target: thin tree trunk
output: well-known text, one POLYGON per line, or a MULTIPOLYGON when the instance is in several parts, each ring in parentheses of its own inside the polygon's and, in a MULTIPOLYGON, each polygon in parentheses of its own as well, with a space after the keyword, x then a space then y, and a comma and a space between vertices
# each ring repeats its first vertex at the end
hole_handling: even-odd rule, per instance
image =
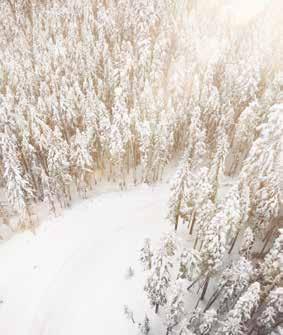
POLYGON ((209 281, 210 278, 208 276, 205 282, 203 290, 201 295, 200 300, 203 300, 204 298, 208 287, 209 281))
POLYGON ((270 240, 273 234, 273 230, 271 230, 271 232, 269 234, 268 238, 266 239, 262 249, 260 253, 260 256, 263 256, 264 252, 264 251, 270 240))
POLYGON ((234 238, 230 248, 228 252, 228 254, 232 254, 231 253, 234 247, 238 237, 239 234, 239 230, 234 238))
POLYGON ((201 276, 200 276, 192 282, 187 288, 187 292, 188 291, 200 280, 201 276))
POLYGON ((179 215, 176 215, 175 220, 175 231, 177 231, 178 225, 179 215))
POLYGON ((194 242, 193 249, 196 249, 198 241, 198 237, 196 237, 194 242))
POLYGON ((179 213, 181 205, 181 200, 180 196, 181 197, 179 193, 178 202, 177 211, 176 211, 177 213, 175 217, 175 231, 177 231, 179 218, 179 213))
POLYGON ((192 235, 195 222, 195 217, 196 211, 194 208, 192 215, 191 223, 190 227, 189 234, 192 235))
POLYGON ((205 313, 213 304, 217 299, 219 296, 224 286, 223 284, 220 289, 219 289, 215 292, 214 293, 209 300, 204 310, 205 313))
POLYGON ((158 314, 159 306, 159 304, 155 304, 155 313, 158 314))
POLYGON ((265 236, 262 240, 262 242, 266 242, 266 239, 267 241, 270 237, 270 236, 273 232, 276 227, 277 226, 272 226, 270 230, 265 234, 265 236))

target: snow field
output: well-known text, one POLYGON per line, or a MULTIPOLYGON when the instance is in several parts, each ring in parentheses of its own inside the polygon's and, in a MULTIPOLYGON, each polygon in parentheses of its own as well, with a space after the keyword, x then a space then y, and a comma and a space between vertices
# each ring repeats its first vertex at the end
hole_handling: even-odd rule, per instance
POLYGON ((139 251, 145 238, 158 239, 162 231, 168 229, 164 221, 165 212, 168 195, 168 184, 151 187, 143 185, 124 192, 101 193, 90 199, 80 202, 64 212, 63 216, 47 221, 40 227, 35 235, 29 232, 16 235, 1 246, 0 257, 1 266, 0 287, 0 333, 7 335, 41 335, 114 334, 132 334, 136 331, 123 313, 123 305, 126 304, 136 312, 135 316, 139 322, 143 319, 147 303, 143 290, 143 273, 138 261, 139 251), (130 265, 134 271, 134 276, 130 278, 125 277, 130 265))

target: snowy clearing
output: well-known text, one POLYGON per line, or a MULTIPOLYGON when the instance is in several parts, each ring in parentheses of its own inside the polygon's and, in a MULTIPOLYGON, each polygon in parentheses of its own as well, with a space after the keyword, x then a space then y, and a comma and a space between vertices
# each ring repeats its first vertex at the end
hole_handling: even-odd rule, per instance
POLYGON ((162 230, 168 229, 164 220, 166 203, 168 198, 168 184, 152 187, 143 185, 124 192, 119 191, 99 194, 92 198, 81 202, 64 212, 63 216, 46 222, 40 227, 36 235, 29 232, 16 235, 10 240, 1 245, 0 258, 1 265, 0 288, 0 333, 7 335, 33 335, 112 334, 114 329, 116 334, 134 334, 135 330, 123 314, 123 304, 127 304, 137 310, 143 311, 146 305, 142 282, 142 271, 138 261, 138 251, 147 236, 157 240, 162 230), (127 279, 126 275, 129 265, 134 269, 134 276, 127 279))

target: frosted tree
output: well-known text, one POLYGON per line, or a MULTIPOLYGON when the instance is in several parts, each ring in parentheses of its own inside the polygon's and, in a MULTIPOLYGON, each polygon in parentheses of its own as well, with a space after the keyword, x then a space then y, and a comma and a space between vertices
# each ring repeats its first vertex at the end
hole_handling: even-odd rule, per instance
POLYGON ((236 243, 241 231, 244 227, 248 225, 250 216, 250 191, 245 183, 236 183, 231 189, 220 205, 221 209, 225 216, 228 230, 227 234, 227 238, 229 246, 229 254, 231 253, 236 243))
POLYGON ((52 177, 56 191, 57 197, 63 207, 68 205, 71 197, 69 188, 71 181, 70 169, 69 154, 69 148, 67 142, 62 138, 62 134, 60 130, 56 127, 54 131, 49 134, 50 136, 48 140, 50 144, 48 149, 47 158, 47 167, 49 176, 52 177))
POLYGON ((210 170, 209 172, 211 180, 213 187, 212 198, 213 202, 216 198, 217 200, 217 195, 219 184, 219 180, 221 176, 221 175, 224 171, 224 166, 226 157, 228 153, 228 147, 229 145, 227 135, 225 131, 225 129, 221 123, 217 130, 216 143, 216 149, 215 154, 210 164, 210 170))
POLYGON ((92 158, 97 165, 102 175, 106 175, 106 165, 104 161, 105 157, 109 158, 110 139, 109 136, 111 129, 111 122, 110 111, 106 107, 102 100, 97 96, 93 90, 87 92, 88 99, 86 101, 88 104, 85 110, 85 121, 86 131, 88 135, 88 139, 91 151, 92 158))
POLYGON ((208 173, 208 169, 204 167, 198 170, 198 171, 193 173, 189 172, 187 178, 183 199, 183 204, 180 210, 180 215, 187 224, 189 229, 191 235, 196 222, 197 224, 200 221, 199 216, 202 216, 202 212, 203 208, 207 203, 212 194, 213 190, 209 180, 208 173))
POLYGON ((202 242, 202 246, 200 252, 203 264, 202 263, 203 267, 208 273, 213 272, 221 265, 226 249, 227 233, 227 229, 225 213, 223 211, 219 211, 213 218, 210 224, 204 232, 202 242))
POLYGON ((147 315, 145 315, 145 317, 142 323, 139 323, 139 329, 141 334, 144 335, 148 335, 150 331, 150 321, 147 315))
POLYGON ((184 198, 185 186, 187 178, 189 171, 190 160, 188 156, 187 151, 183 157, 182 161, 180 163, 176 173, 173 179, 170 189, 170 195, 168 207, 169 208, 168 213, 168 219, 170 223, 174 225, 176 231, 177 230, 179 221, 180 213, 182 202, 184 198))
POLYGON ((218 335, 226 334, 237 335, 246 333, 245 322, 249 320, 252 314, 258 306, 260 298, 260 283, 256 282, 251 284, 247 290, 242 295, 238 300, 233 309, 229 311, 227 315, 219 328, 216 333, 218 335))
POLYGON ((256 231, 261 234, 265 233, 267 228, 269 224, 272 220, 278 216, 279 212, 280 204, 280 200, 279 177, 277 173, 273 173, 271 172, 265 177, 260 178, 258 181, 257 189, 253 196, 253 205, 251 213, 252 217, 252 223, 254 226, 256 231))
POLYGON ((265 257, 260 267, 260 272, 262 277, 261 280, 267 291, 278 283, 280 282, 280 278, 282 277, 281 270, 281 257, 283 241, 282 234, 280 236, 276 238, 270 250, 265 257))
POLYGON ((175 254, 177 247, 175 236, 169 233, 161 238, 161 244, 158 250, 154 253, 151 264, 151 269, 144 289, 152 306, 155 307, 155 312, 158 314, 159 306, 163 306, 167 304, 168 300, 168 290, 170 286, 172 274, 171 273, 173 267, 172 258, 175 254))
MULTIPOLYGON (((215 310, 211 309, 211 310, 205 312, 202 316, 201 323, 199 326, 199 334, 202 335, 209 334, 212 329, 213 329, 215 324, 217 320, 217 314, 215 310)), ((196 334, 198 334, 197 332, 196 334)))
POLYGON ((161 240, 161 247, 167 257, 171 257, 174 256, 178 248, 178 241, 175 235, 175 234, 169 232, 169 233, 164 234, 164 235, 161 240))
POLYGON ((208 111, 210 103, 209 99, 211 94, 213 94, 212 92, 215 88, 213 85, 213 83, 215 67, 213 63, 209 63, 205 71, 203 79, 203 83, 201 89, 201 93, 200 100, 202 108, 207 109, 208 111))
POLYGON ((281 323, 282 323, 283 303, 283 295, 282 288, 276 288, 271 291, 268 296, 266 300, 265 306, 262 312, 258 317, 257 319, 257 323, 256 327, 259 334, 268 334, 274 329, 281 323))
POLYGON ((201 270, 202 272, 201 266, 202 262, 200 254, 197 250, 189 250, 184 249, 181 254, 180 257, 180 263, 179 267, 178 278, 185 279, 192 281, 196 280, 201 274, 201 270))
POLYGON ((179 335, 196 335, 196 333, 194 333, 190 330, 188 325, 189 323, 188 319, 186 318, 184 318, 183 321, 182 321, 177 333, 179 335))
POLYGON ((20 223, 24 225, 25 224, 30 223, 31 215, 29 207, 29 203, 33 196, 33 191, 30 184, 28 179, 23 173, 23 169, 20 161, 18 155, 16 144, 16 139, 14 135, 10 133, 8 129, 6 128, 5 132, 2 136, 1 144, 2 146, 2 152, 4 172, 3 177, 6 185, 8 200, 15 210, 19 212, 20 216, 20 223), (29 222, 24 222, 27 220, 29 222))
POLYGON ((8 210, 6 205, 5 204, 1 202, 0 205, 0 217, 3 224, 8 225, 10 224, 9 210, 8 210))
POLYGON ((70 150, 70 160, 71 168, 76 179, 77 187, 78 191, 85 197, 86 196, 86 192, 90 185, 90 180, 92 169, 93 163, 92 158, 89 152, 88 139, 85 133, 81 133, 77 128, 76 134, 73 139, 70 150))
POLYGON ((143 265, 145 270, 151 270, 152 266, 152 261, 153 253, 151 249, 150 239, 145 239, 143 248, 141 250, 140 256, 140 260, 143 265))
POLYGON ((210 277, 214 275, 221 265, 222 264, 226 249, 227 237, 227 219, 222 211, 219 211, 213 218, 211 222, 208 226, 204 232, 203 237, 201 244, 200 250, 200 254, 202 262, 201 266, 202 272, 205 276, 202 294, 201 293, 200 300, 204 298, 208 285, 210 277))
POLYGON ((221 118, 220 107, 220 99, 219 92, 216 86, 213 85, 210 91, 209 97, 206 104, 205 111, 206 126, 208 130, 207 136, 209 141, 212 145, 210 146, 210 150, 214 152, 214 146, 220 141, 217 137, 217 128, 221 118))
POLYGON ((166 317, 166 333, 167 335, 171 334, 178 325, 179 325, 183 318, 185 314, 185 308, 184 299, 183 294, 184 296, 184 291, 183 286, 181 280, 178 280, 175 284, 170 295, 167 308, 166 317))
POLYGON ((243 67, 243 64, 242 66, 242 70, 239 74, 239 75, 236 79, 237 91, 239 95, 239 103, 243 105, 247 104, 247 103, 256 98, 258 89, 258 87, 260 80, 260 76, 259 67, 256 59, 254 58, 243 67))
POLYGON ((134 314, 132 310, 130 309, 129 308, 129 307, 125 305, 124 308, 124 313, 127 319, 131 321, 134 325, 136 323, 134 318, 134 314))
POLYGON ((200 309, 195 309, 188 321, 189 321, 187 327, 196 335, 205 335, 210 334, 215 325, 217 321, 217 315, 216 311, 212 309, 208 311, 202 313, 200 309))
POLYGON ((174 143, 174 136, 173 131, 171 126, 170 128, 169 120, 164 120, 160 122, 160 126, 156 128, 155 139, 155 157, 153 163, 153 175, 151 180, 154 182, 160 181, 162 177, 166 164, 169 162, 172 155, 172 150, 174 143))
POLYGON ((112 110, 112 120, 110 136, 110 154, 114 165, 117 169, 119 174, 119 178, 121 178, 122 182, 121 186, 125 186, 125 168, 128 168, 128 165, 124 166, 127 151, 127 147, 131 138, 130 126, 130 122, 128 114, 128 109, 126 103, 125 95, 122 88, 118 87, 115 91, 115 97, 114 104, 112 110))
POLYGON ((155 255, 153 263, 153 267, 149 276, 147 279, 144 289, 147 294, 149 300, 151 305, 155 308, 155 313, 158 313, 160 306, 164 306, 168 301, 167 291, 170 285, 171 278, 171 274, 170 272, 173 265, 166 254, 164 254, 164 249, 159 249, 155 255))
POLYGON ((201 110, 198 106, 193 109, 190 123, 188 141, 188 155, 189 157, 192 161, 192 166, 197 167, 201 162, 206 152, 206 133, 205 129, 202 124, 201 119, 201 110))
POLYGON ((51 212, 55 214, 56 214, 56 205, 55 207, 56 199, 56 191, 54 183, 52 179, 46 174, 44 170, 42 170, 41 180, 42 184, 43 192, 43 201, 48 204, 48 207, 51 212))
POLYGON ((255 237, 250 227, 247 227, 243 233, 243 239, 242 239, 239 251, 240 255, 241 255, 247 258, 250 258, 251 254, 251 249, 253 248, 255 240, 255 237))
POLYGON ((151 141, 151 126, 147 119, 143 121, 137 123, 137 131, 139 135, 139 145, 141 158, 141 162, 143 181, 148 182, 147 178, 147 174, 150 169, 150 163, 151 157, 150 159, 151 141))
POLYGON ((257 128, 262 118, 261 114, 261 109, 257 101, 254 101, 241 113, 239 117, 236 125, 236 129, 233 141, 232 148, 232 154, 229 175, 235 172, 239 166, 241 166, 243 160, 246 156, 257 134, 257 128))
POLYGON ((281 123, 281 115, 276 108, 269 113, 267 122, 261 125, 259 138, 255 141, 245 162, 240 175, 240 180, 244 180, 250 189, 251 199, 251 221, 254 226, 256 232, 260 235, 265 235, 268 224, 272 219, 278 217, 279 201, 278 176, 277 169, 277 156, 280 151, 282 131, 281 123))
POLYGON ((216 212, 216 206, 212 201, 208 199, 207 201, 202 204, 198 211, 198 214, 195 219, 196 232, 195 237, 194 248, 198 248, 202 245, 203 235, 207 227, 210 223, 216 212))
POLYGON ((242 256, 240 259, 224 270, 218 282, 217 288, 213 294, 210 298, 205 308, 207 311, 218 299, 218 311, 221 313, 229 311, 231 307, 233 307, 235 303, 239 297, 249 285, 253 275, 254 275, 254 270, 251 262, 242 256))
POLYGON ((231 246, 229 251, 231 252, 236 240, 238 234, 240 230, 243 223, 241 219, 242 219, 241 212, 240 196, 237 185, 233 187, 223 202, 222 207, 223 214, 224 214, 227 227, 228 231, 227 236, 228 242, 231 246))

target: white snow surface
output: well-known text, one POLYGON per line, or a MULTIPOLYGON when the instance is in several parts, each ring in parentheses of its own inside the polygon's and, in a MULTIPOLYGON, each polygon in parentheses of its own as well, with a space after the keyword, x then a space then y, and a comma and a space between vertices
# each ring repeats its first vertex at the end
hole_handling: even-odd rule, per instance
POLYGON ((138 330, 126 319, 122 306, 127 305, 134 310, 136 321, 142 321, 145 310, 151 313, 143 291, 144 275, 138 260, 140 250, 145 238, 149 237, 155 241, 159 240, 161 232, 169 229, 164 219, 169 188, 167 183, 156 186, 143 185, 124 191, 97 192, 92 198, 78 202, 69 209, 65 210, 62 216, 47 220, 41 225, 35 235, 30 232, 19 233, 0 245, 0 334, 11 335, 111 335, 115 333, 119 335, 136 334, 138 330), (130 278, 125 277, 130 265, 134 271, 134 276, 130 278))

